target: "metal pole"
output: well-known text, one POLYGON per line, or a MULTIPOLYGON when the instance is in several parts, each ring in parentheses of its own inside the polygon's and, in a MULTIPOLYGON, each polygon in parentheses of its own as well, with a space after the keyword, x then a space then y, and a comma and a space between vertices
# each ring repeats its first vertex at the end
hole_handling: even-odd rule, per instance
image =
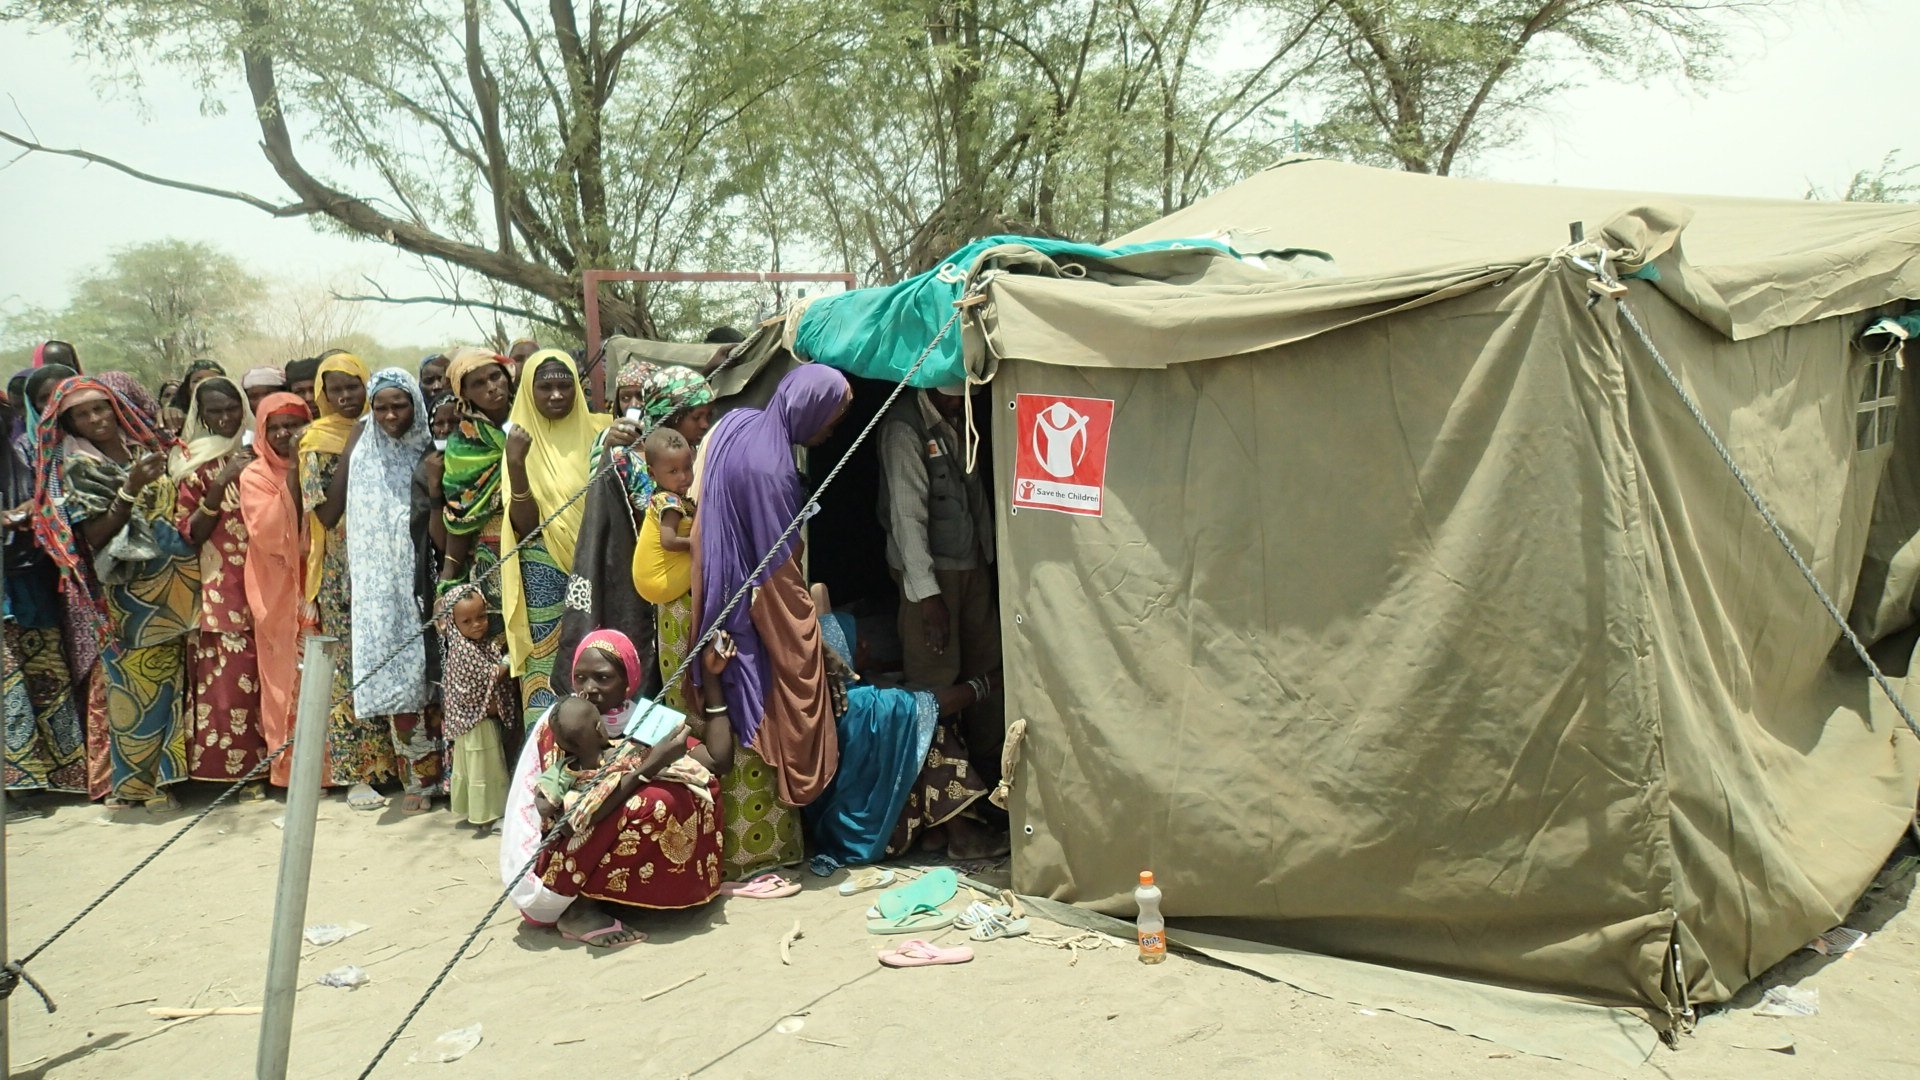
MULTIPOLYGON (((4 778, 0 776, 0 962, 11 958, 8 952, 6 868, 6 818, 8 810, 5 792, 4 778)), ((11 1077, 10 1036, 10 998, 0 998, 0 1077, 11 1077)), ((19 658, 10 656, 0 637, 0 672, 18 662, 19 658)), ((0 542, 0 597, 4 597, 5 580, 4 559, 4 542, 0 542)), ((0 528, 12 528, 11 522, 0 523, 0 528)))
POLYGON ((293 762, 286 802, 282 856, 278 878, 256 1070, 257 1080, 284 1080, 287 1074, 303 924, 306 910, 318 806, 322 787, 322 774, 334 661, 326 645, 336 639, 310 635, 305 641, 301 683, 294 728, 293 762))

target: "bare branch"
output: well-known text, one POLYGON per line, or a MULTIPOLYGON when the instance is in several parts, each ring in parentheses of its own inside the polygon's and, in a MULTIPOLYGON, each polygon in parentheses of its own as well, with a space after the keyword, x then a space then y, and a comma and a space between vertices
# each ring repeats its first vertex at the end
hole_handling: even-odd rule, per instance
POLYGON ((106 156, 82 149, 50 147, 28 138, 0 129, 0 139, 21 147, 29 154, 40 153, 77 158, 90 163, 103 165, 139 180, 159 186, 240 202, 276 217, 295 217, 312 215, 321 209, 317 204, 308 200, 279 204, 248 193, 218 188, 187 181, 158 176, 106 156))
POLYGON ((467 309, 481 309, 517 317, 566 330, 566 324, 559 320, 523 307, 461 297, 427 296, 397 297, 385 294, 344 294, 333 291, 332 298, 344 302, 364 302, 403 305, 427 304, 467 309))

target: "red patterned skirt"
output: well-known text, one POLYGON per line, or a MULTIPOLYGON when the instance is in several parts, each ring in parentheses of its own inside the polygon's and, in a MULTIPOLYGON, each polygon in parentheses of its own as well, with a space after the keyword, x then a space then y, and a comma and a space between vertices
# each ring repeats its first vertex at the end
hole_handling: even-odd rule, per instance
POLYGON ((709 799, 701 800, 682 783, 647 784, 588 833, 571 837, 564 846, 544 852, 536 869, 544 885, 556 893, 651 909, 684 909, 713 901, 721 884, 720 787, 717 777, 708 784, 709 799))
POLYGON ((191 667, 193 689, 191 734, 188 750, 190 778, 231 783, 255 768, 268 749, 260 721, 260 686, 255 648, 252 636, 203 630, 198 634, 191 667))

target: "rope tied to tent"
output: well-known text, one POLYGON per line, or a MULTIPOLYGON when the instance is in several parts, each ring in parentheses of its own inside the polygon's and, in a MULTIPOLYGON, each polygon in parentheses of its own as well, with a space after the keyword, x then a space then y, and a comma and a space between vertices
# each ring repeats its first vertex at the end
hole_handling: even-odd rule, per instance
POLYGON ((1615 297, 1617 310, 1717 454, 1856 655, 1915 737, 1920 739, 1920 723, 1872 657, 1865 643, 1861 640, 1778 519, 1703 412, 1697 399, 1686 387, 1625 299, 1627 287, 1610 273, 1607 249, 1590 242, 1571 244, 1556 253, 1592 275, 1598 286, 1587 305, 1592 309, 1602 293, 1615 297), (1589 262, 1592 248, 1598 248, 1599 255, 1589 262))

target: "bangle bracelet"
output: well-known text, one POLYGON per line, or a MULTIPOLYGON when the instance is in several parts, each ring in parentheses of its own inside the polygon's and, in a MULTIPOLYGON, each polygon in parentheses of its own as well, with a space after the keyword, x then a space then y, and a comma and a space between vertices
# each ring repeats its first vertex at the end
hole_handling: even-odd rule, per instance
POLYGON ((727 714, 729 710, 726 705, 721 705, 717 706, 706 706, 704 710, 707 715, 714 716, 727 714))
POLYGON ((210 518, 218 516, 220 508, 204 501, 196 508, 196 514, 210 518))

